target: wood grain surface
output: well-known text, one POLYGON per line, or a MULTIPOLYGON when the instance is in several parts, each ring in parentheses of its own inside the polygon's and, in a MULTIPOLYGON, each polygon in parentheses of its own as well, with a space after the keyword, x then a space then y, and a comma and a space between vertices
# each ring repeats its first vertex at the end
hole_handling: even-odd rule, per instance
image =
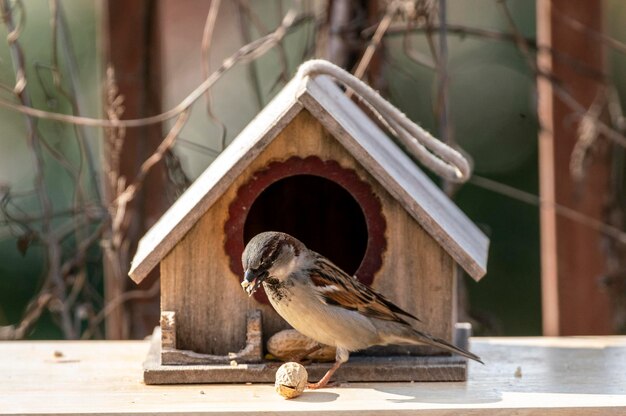
MULTIPOLYGON (((304 80, 293 80, 276 96, 192 185, 141 240, 129 273, 134 282, 140 282, 180 241, 190 230, 236 182, 241 177, 244 170, 257 162, 259 155, 278 136, 284 136, 292 120, 305 106, 346 150, 367 170, 474 279, 479 280, 486 272, 486 268, 489 240, 480 230, 417 166, 388 136, 351 101, 345 96, 343 91, 325 77, 304 80)), ((288 147, 279 151, 288 153, 299 146, 304 137, 291 135, 288 147)))
POLYGON ((276 394, 271 384, 147 386, 142 383, 142 363, 150 346, 148 341, 75 342, 0 342, 0 415, 82 414, 103 415, 202 415, 227 413, 231 415, 275 414, 390 415, 407 414, 428 416, 477 415, 555 416, 574 415, 625 415, 626 408, 626 337, 583 337, 576 338, 476 338, 472 340, 472 350, 484 357, 486 366, 470 362, 468 382, 414 383, 352 383, 318 391, 307 391, 298 398, 287 401, 276 394))
MULTIPOLYGON (((351 169, 364 181, 371 184, 373 193, 380 199, 386 224, 387 247, 383 257, 383 265, 374 277, 373 287, 403 308, 419 317, 423 323, 415 323, 416 327, 448 340, 452 340, 453 326, 456 318, 453 314, 453 276, 455 267, 452 259, 385 188, 375 180, 370 174, 307 110, 303 110, 278 135, 242 172, 223 193, 163 260, 161 264, 161 276, 162 310, 175 312, 177 323, 177 348, 203 353, 223 355, 238 351, 245 346, 246 312, 253 309, 261 309, 263 317, 263 336, 265 340, 278 331, 289 327, 269 305, 264 305, 246 296, 240 286, 241 276, 235 276, 229 266, 229 259, 224 246, 224 224, 228 220, 229 206, 236 197, 239 187, 246 183, 256 172, 275 160, 285 160, 295 156, 305 157, 313 155, 323 160, 334 160, 344 168, 351 169)), ((400 347, 402 351, 420 349, 415 347, 400 347)))

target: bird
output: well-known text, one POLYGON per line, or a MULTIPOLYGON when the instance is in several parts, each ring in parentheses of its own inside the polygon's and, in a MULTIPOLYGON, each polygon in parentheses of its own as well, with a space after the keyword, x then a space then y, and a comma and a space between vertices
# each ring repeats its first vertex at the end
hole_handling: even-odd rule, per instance
POLYGON ((354 277, 349 275, 324 256, 307 248, 301 241, 288 234, 271 230, 256 235, 247 244, 241 257, 244 273, 241 285, 249 297, 262 285, 272 306, 280 316, 296 330, 320 344, 336 347, 335 363, 319 381, 308 385, 308 389, 318 389, 326 386, 337 369, 349 359, 350 353, 378 345, 430 345, 482 363, 479 356, 412 327, 409 320, 420 321, 417 317, 401 308, 354 277))

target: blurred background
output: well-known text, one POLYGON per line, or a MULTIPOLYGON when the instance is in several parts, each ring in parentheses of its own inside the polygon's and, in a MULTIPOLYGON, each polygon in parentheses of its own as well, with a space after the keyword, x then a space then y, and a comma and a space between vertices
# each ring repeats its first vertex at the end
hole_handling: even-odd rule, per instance
POLYGON ((0 339, 44 339, 141 338, 151 333, 159 317, 158 270, 137 288, 126 275, 139 238, 294 74, 301 62, 316 57, 325 58, 360 76, 409 116, 444 141, 463 150, 473 160, 474 176, 463 186, 440 185, 491 239, 488 275, 478 284, 467 277, 460 286, 461 319, 473 322, 476 335, 557 335, 626 333, 626 191, 625 183, 626 122, 622 110, 626 96, 626 4, 618 0, 342 0, 156 0, 150 1, 0 0, 3 18, 0 28, 0 271, 0 339), (185 124, 180 103, 209 77, 216 82, 194 101, 185 124), (266 52, 248 45, 253 41, 272 45, 266 52), (233 55, 236 65, 226 69, 221 63, 233 55), (118 120, 137 120, 131 127, 118 120))

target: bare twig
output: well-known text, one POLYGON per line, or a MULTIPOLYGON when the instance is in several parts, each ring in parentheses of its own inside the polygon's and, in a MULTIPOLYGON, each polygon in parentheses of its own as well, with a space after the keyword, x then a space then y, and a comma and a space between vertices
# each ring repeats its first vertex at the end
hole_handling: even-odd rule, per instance
POLYGON ((108 303, 106 305, 97 315, 89 319, 90 324, 88 329, 82 334, 82 339, 87 339, 91 337, 94 331, 107 316, 117 308, 126 302, 137 299, 149 299, 158 295, 160 287, 159 281, 156 280, 151 287, 145 290, 139 289, 125 292, 108 303))
MULTIPOLYGON (((250 5, 249 0, 237 0, 238 4, 241 8, 242 11, 254 26, 259 34, 267 34, 270 30, 263 23, 260 17, 255 13, 250 5)), ((281 39, 277 42, 276 47, 280 67, 279 80, 285 83, 289 81, 289 72, 287 54, 281 39)), ((281 2, 277 1, 277 10, 279 13, 279 19, 281 19, 283 15, 281 2)), ((295 11, 296 4, 294 4, 294 9, 295 11)), ((245 35, 243 39, 246 39, 245 35)))
MULTIPOLYGON (((406 24, 392 24, 386 33, 385 37, 402 36, 405 54, 411 59, 420 65, 435 69, 435 64, 430 57, 410 47, 411 37, 411 33, 424 33, 429 41, 433 32, 441 30, 441 25, 434 24, 430 26, 415 26, 414 19, 408 19, 406 24)), ((587 63, 583 62, 564 53, 544 45, 538 45, 535 39, 527 36, 522 36, 525 42, 532 51, 544 51, 550 53, 555 61, 559 61, 572 67, 572 69, 584 76, 588 76, 603 82, 606 80, 606 74, 591 66, 587 63)), ((479 28, 456 24, 448 23, 446 27, 448 35, 455 35, 462 38, 469 37, 474 37, 487 40, 495 40, 515 43, 518 40, 515 34, 511 33, 479 28)), ((371 27, 364 30, 361 35, 365 38, 370 38, 374 32, 375 27, 371 27)), ((429 43, 429 49, 433 49, 429 43)))
MULTIPOLYGON (((448 53, 447 10, 447 0, 439 0, 439 21, 440 25, 439 34, 439 43, 437 65, 438 96, 436 113, 439 119, 439 135, 441 140, 454 148, 454 139, 450 114, 449 91, 450 82, 448 68, 448 53)), ((443 188, 447 195, 452 197, 458 186, 449 181, 443 181, 443 188)))
MULTIPOLYGON (((552 74, 545 72, 539 68, 529 49, 528 43, 517 27, 505 1, 501 0, 496 0, 502 10, 509 25, 514 35, 515 41, 526 60, 529 67, 534 71, 537 76, 545 78, 550 81, 554 92, 575 114, 579 118, 584 116, 587 111, 585 107, 574 98, 561 83, 557 82, 552 74)), ((623 147, 626 147, 626 136, 615 130, 603 122, 598 119, 596 126, 599 132, 609 139, 623 147)))
POLYGON ((622 53, 626 55, 626 44, 604 33, 599 32, 590 28, 553 5, 551 6, 554 12, 551 14, 562 22, 569 26, 573 29, 580 32, 602 44, 622 53))
POLYGON ((603 105, 606 100, 605 92, 601 90, 597 94, 595 99, 585 114, 581 118, 577 130, 577 140, 572 151, 570 158, 570 173, 574 181, 579 182, 583 180, 585 175, 586 161, 590 150, 598 138, 599 133, 597 127, 599 118, 602 112, 603 105))
POLYGON ((0 106, 33 117, 93 127, 138 127, 161 123, 176 117, 193 105, 222 75, 238 63, 251 61, 263 55, 272 48, 290 31, 302 23, 312 19, 311 15, 297 16, 295 11, 290 10, 286 15, 281 24, 275 31, 243 46, 223 62, 221 66, 182 100, 179 104, 169 110, 159 114, 142 118, 113 121, 106 119, 68 115, 36 109, 30 106, 15 104, 0 98, 0 106))
MULTIPOLYGON (((44 174, 44 162, 41 144, 42 141, 37 130, 35 120, 32 116, 26 115, 27 141, 28 146, 34 159, 35 171, 35 188, 42 212, 41 233, 39 240, 43 242, 46 248, 47 272, 46 281, 54 282, 54 294, 62 303, 65 297, 66 285, 60 273, 60 246, 51 233, 51 221, 50 216, 53 211, 52 203, 45 189, 44 174)), ((7 0, 0 0, 0 10, 3 21, 8 31, 7 40, 9 44, 13 65, 16 76, 15 93, 24 107, 31 108, 32 104, 29 94, 26 88, 27 84, 24 56, 19 40, 21 26, 15 27, 13 20, 13 10, 7 0)), ((61 321, 61 327, 66 337, 70 339, 75 338, 69 311, 62 305, 57 311, 61 321)), ((18 1, 14 4, 19 7, 22 25, 25 18, 23 5, 18 1)))
POLYGON ((85 261, 86 256, 89 249, 102 238, 105 226, 105 222, 102 222, 94 231, 91 235, 80 240, 76 249, 72 257, 62 264, 61 269, 63 276, 68 276, 72 274, 74 269, 83 269, 77 272, 78 278, 74 281, 66 301, 68 308, 72 309, 84 286, 87 282, 86 277, 87 273, 83 266, 85 261))
POLYGON ((166 151, 170 149, 173 146, 177 136, 183 128, 189 117, 190 111, 186 110, 180 114, 176 122, 163 140, 159 145, 154 153, 147 158, 141 165, 140 170, 133 183, 127 186, 116 198, 113 203, 118 209, 126 205, 131 200, 132 200, 143 183, 145 177, 153 166, 160 161, 161 161, 166 151))
POLYGON ((419 51, 412 47, 411 38, 411 30, 416 20, 412 18, 407 20, 406 27, 404 32, 403 41, 403 49, 406 56, 413 61, 418 64, 434 70, 436 68, 436 64, 437 56, 429 56, 419 51))
MULTIPOLYGON (((202 70, 203 79, 208 79, 210 72, 210 50, 213 40, 213 34, 221 2, 221 0, 213 0, 211 2, 204 28, 201 46, 202 70)), ((206 101, 206 112, 210 119, 220 128, 221 134, 220 141, 222 150, 225 146, 227 131, 226 127, 222 121, 212 112, 212 100, 210 90, 208 87, 205 93, 206 101)))
POLYGON ((608 102, 607 108, 612 123, 618 131, 622 132, 626 131, 626 118, 623 111, 621 104, 619 95, 615 87, 611 86, 609 89, 607 98, 608 102))
POLYGON ((387 30, 391 24, 395 15, 398 10, 398 4, 394 2, 388 6, 383 17, 378 25, 376 30, 370 42, 362 56, 353 74, 358 78, 362 80, 366 70, 368 68, 376 50, 380 44, 387 30))
MULTIPOLYGON (((239 21, 239 30, 244 42, 248 43, 252 41, 252 35, 250 32, 249 21, 254 21, 248 4, 241 0, 237 0, 237 9, 239 21)), ((253 61, 247 65, 248 78, 253 90, 256 101, 257 107, 260 112, 264 105, 263 93, 260 81, 258 70, 255 62, 253 61)))
MULTIPOLYGON (((462 37, 477 37, 483 39, 488 39, 514 42, 515 38, 513 34, 494 30, 472 27, 458 24, 449 23, 446 25, 448 34, 455 35, 462 37)), ((400 36, 405 36, 412 33, 424 33, 430 31, 440 31, 440 25, 434 24, 427 28, 426 26, 416 26, 412 24, 407 27, 407 23, 402 23, 391 24, 385 35, 389 37, 400 36)), ((361 36, 367 39, 373 36, 378 25, 366 28, 361 32, 361 36)), ((531 38, 526 38, 526 40, 533 48, 537 47, 535 39, 531 38)))
POLYGON ((530 193, 490 179, 475 175, 467 182, 472 184, 508 197, 528 204, 540 207, 549 207, 554 208, 557 214, 588 227, 616 240, 626 244, 626 232, 616 227, 563 205, 542 200, 539 196, 530 193))
POLYGON ((52 294, 45 292, 39 294, 28 306, 24 315, 18 325, 0 326, 0 340, 18 340, 24 338, 32 328, 53 298, 52 294))

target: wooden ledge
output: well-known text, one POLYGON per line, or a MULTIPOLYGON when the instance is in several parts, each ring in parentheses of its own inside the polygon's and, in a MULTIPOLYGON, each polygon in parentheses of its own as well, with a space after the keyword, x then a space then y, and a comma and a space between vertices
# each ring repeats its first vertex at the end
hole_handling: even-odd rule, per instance
POLYGON ((149 341, 25 342, 0 342, 0 415, 82 414, 101 415, 125 414, 182 415, 201 415, 223 413, 234 415, 275 414, 329 414, 390 415, 405 414, 434 416, 469 415, 622 415, 626 414, 626 337, 576 337, 572 338, 472 338, 471 349, 485 359, 486 365, 470 362, 468 382, 414 383, 345 383, 336 388, 305 392, 301 397, 288 401, 275 394, 272 384, 147 386, 143 382, 142 364, 149 347, 149 341))
MULTIPOLYGON (((364 356, 352 356, 348 362, 342 365, 335 375, 334 380, 391 381, 464 381, 467 376, 467 359, 455 356, 429 356, 425 357, 395 356, 390 357, 364 356)), ((161 331, 156 327, 144 367, 144 382, 149 385, 168 384, 189 384, 216 383, 216 379, 223 383, 241 383, 245 382, 264 383, 274 383, 276 370, 281 363, 277 362, 251 363, 239 363, 234 359, 231 364, 208 364, 162 365, 159 358, 164 356, 161 350, 161 331)), ((333 363, 313 363, 306 366, 310 381, 318 381, 328 370, 333 363)))

